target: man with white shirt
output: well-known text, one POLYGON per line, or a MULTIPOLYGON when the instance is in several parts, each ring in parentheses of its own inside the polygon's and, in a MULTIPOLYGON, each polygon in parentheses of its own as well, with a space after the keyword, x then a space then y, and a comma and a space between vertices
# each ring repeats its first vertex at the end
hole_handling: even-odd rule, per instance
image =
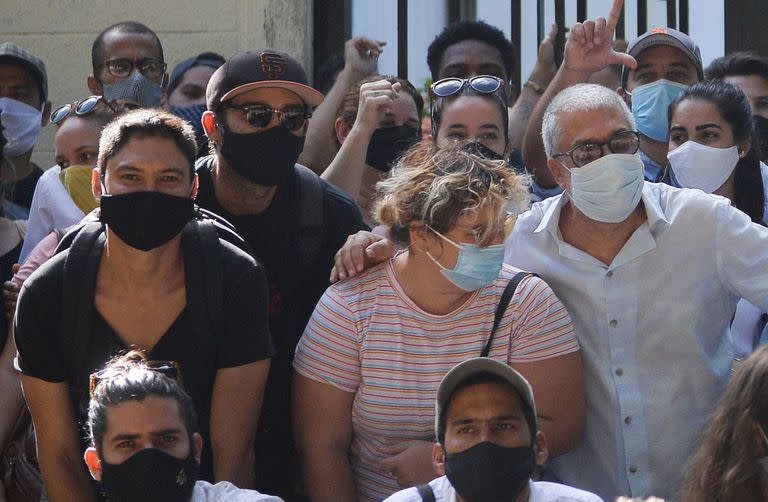
POLYGON ((583 353, 587 395, 587 417, 584 437, 576 448, 552 461, 553 471, 566 483, 593 491, 608 500, 620 494, 674 496, 680 487, 685 466, 729 376, 733 355, 729 324, 741 296, 764 309, 768 307, 768 229, 752 223, 745 214, 731 206, 728 200, 693 190, 678 189, 643 181, 643 165, 637 153, 639 144, 632 114, 618 94, 597 86, 583 84, 568 88, 555 97, 545 113, 542 130, 548 166, 565 193, 537 204, 519 218, 508 241, 505 261, 525 270, 533 270, 549 283, 570 312, 583 353))
POLYGON ((466 502, 494 502, 505 500, 516 502, 601 502, 600 498, 591 493, 555 483, 531 481, 536 465, 543 464, 547 457, 547 448, 545 434, 537 429, 535 403, 532 389, 526 379, 510 366, 486 357, 468 359, 456 366, 443 377, 437 392, 435 419, 435 431, 438 442, 434 444, 433 459, 436 470, 444 475, 427 484, 400 491, 388 498, 385 502, 466 502))

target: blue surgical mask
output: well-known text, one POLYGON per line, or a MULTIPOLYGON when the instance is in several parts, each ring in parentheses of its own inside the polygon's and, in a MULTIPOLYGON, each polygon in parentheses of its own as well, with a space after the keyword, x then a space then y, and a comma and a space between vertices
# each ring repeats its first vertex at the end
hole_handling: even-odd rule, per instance
POLYGON ((618 223, 624 221, 632 212, 639 202, 642 194, 644 175, 644 165, 638 154, 610 154, 599 158, 579 168, 568 169, 571 174, 571 182, 570 197, 573 203, 579 211, 592 220, 608 223, 618 223))
POLYGON ((163 92, 162 85, 154 82, 145 77, 141 72, 137 71, 120 82, 109 84, 103 84, 103 96, 106 101, 116 100, 133 102, 144 108, 156 107, 160 105, 163 92))
POLYGON ((689 85, 669 81, 664 78, 651 83, 638 86, 631 93, 632 112, 638 129, 642 134, 656 141, 666 141, 669 127, 668 114, 668 107, 689 85))
POLYGON ((502 267, 505 249, 503 244, 492 245, 485 247, 466 243, 458 244, 430 227, 428 227, 432 232, 459 249, 457 261, 453 269, 448 269, 438 262, 430 253, 426 252, 427 256, 441 269, 441 273, 450 281, 458 287, 466 291, 474 291, 492 283, 499 275, 502 267))

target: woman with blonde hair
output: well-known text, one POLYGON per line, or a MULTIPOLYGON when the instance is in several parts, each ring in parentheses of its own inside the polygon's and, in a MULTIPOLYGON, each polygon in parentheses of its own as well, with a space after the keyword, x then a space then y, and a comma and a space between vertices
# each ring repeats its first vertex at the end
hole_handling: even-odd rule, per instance
POLYGON ((506 163, 450 147, 439 149, 426 143, 412 147, 380 184, 375 211, 378 222, 389 227, 391 237, 405 248, 391 259, 325 291, 308 324, 295 354, 294 427, 303 462, 306 488, 312 501, 381 501, 402 487, 429 481, 437 476, 430 460, 434 435, 434 397, 441 378, 458 362, 484 354, 516 368, 533 384, 541 428, 549 436, 551 449, 560 453, 575 444, 582 430, 585 404, 580 352, 567 311, 543 280, 529 274, 518 283, 507 308, 502 308, 497 329, 493 330, 495 314, 505 288, 519 271, 503 264, 503 241, 515 217, 506 212, 510 201, 516 199, 516 207, 526 207, 527 187, 506 163))
POLYGON ((721 398, 705 432, 701 446, 693 458, 688 470, 688 475, 680 500, 684 502, 710 501, 715 502, 768 502, 768 346, 763 346, 738 365, 721 398))

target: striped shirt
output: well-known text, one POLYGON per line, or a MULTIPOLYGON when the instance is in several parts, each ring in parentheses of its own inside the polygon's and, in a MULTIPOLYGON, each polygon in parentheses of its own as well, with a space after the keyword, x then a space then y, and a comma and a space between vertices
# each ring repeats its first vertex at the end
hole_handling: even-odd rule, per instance
MULTIPOLYGON (((495 282, 474 292, 462 306, 447 315, 434 315, 420 310, 398 284, 391 260, 351 279, 331 286, 321 298, 298 345, 294 365, 301 375, 355 394, 352 409, 352 440, 350 456, 359 501, 380 501, 399 490, 396 481, 380 469, 379 463, 385 456, 381 447, 409 440, 434 441, 434 419, 436 390, 443 376, 455 365, 469 358, 479 356, 491 331, 495 311, 505 286, 518 270, 506 265, 495 282)), ((529 276, 520 283, 498 328, 490 352, 490 357, 510 364, 531 362, 564 355, 579 350, 568 312, 546 283, 537 277, 529 276)))

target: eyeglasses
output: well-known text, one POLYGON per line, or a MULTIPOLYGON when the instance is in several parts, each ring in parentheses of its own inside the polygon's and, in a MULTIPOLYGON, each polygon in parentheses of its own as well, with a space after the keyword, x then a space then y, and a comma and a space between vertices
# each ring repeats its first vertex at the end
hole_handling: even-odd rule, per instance
POLYGON ((640 143, 639 132, 635 131, 621 131, 612 136, 607 142, 599 143, 589 143, 578 145, 563 153, 554 154, 552 158, 569 157, 576 167, 582 167, 604 156, 603 150, 603 146, 607 146, 610 152, 616 154, 634 154, 638 151, 640 143))
POLYGON ((243 111, 249 124, 257 128, 263 128, 268 126, 272 120, 273 115, 277 113, 280 125, 290 131, 296 131, 302 128, 307 120, 311 115, 306 108, 280 109, 276 109, 263 105, 243 105, 241 106, 229 105, 229 107, 243 111))
POLYGON ((167 64, 161 61, 149 58, 143 59, 140 61, 133 61, 129 59, 122 58, 107 61, 99 67, 106 67, 108 72, 113 76, 117 78, 126 78, 131 74, 137 65, 140 73, 146 77, 151 79, 155 79, 161 77, 166 72, 167 64))
POLYGON ((102 103, 108 107, 113 113, 118 114, 128 110, 140 108, 138 104, 128 101, 119 101, 115 100, 108 102, 101 96, 97 96, 93 95, 80 101, 75 101, 74 103, 62 105, 52 112, 50 116, 50 122, 57 125, 64 121, 67 117, 73 114, 79 116, 87 115, 92 112, 102 103))
POLYGON ((455 77, 442 79, 432 84, 430 88, 430 93, 432 97, 437 97, 444 98, 458 93, 467 85, 477 92, 484 94, 493 94, 503 88, 504 83, 500 78, 489 75, 482 75, 464 79, 455 77))
MULTIPOLYGON (((182 381, 180 367, 178 363, 174 361, 158 360, 146 360, 136 363, 139 369, 158 372, 165 376, 175 380, 182 386, 182 381)), ((108 367, 101 370, 90 375, 89 380, 89 393, 91 398, 93 398, 95 390, 99 383, 119 375, 126 374, 126 368, 112 368, 108 367)))

